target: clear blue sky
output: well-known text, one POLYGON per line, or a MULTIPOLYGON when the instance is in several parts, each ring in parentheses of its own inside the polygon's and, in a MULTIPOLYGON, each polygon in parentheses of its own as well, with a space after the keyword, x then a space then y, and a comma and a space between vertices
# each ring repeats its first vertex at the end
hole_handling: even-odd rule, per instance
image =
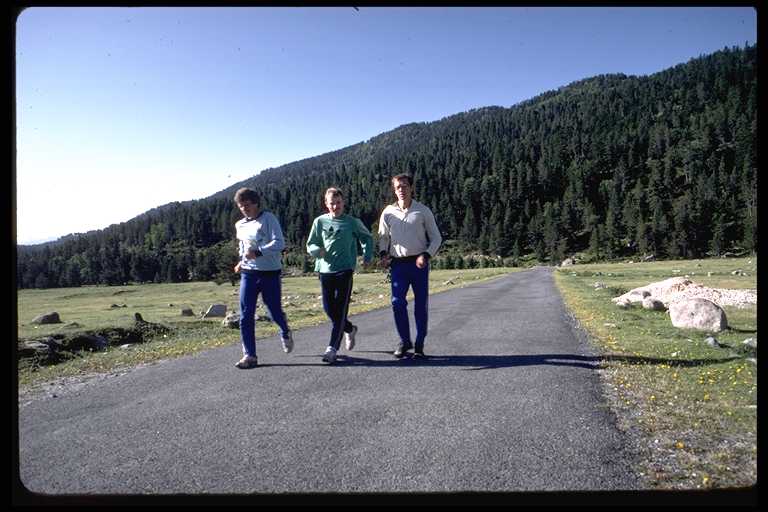
POLYGON ((572 7, 396 8, 374 7, 230 8, 34 7, 21 12, 16 24, 17 241, 29 243, 121 223, 163 203, 202 198, 268 168, 346 147, 407 123, 431 121, 474 108, 495 105, 506 107, 577 80, 604 73, 651 74, 721 48, 756 43, 756 11, 749 7, 572 7))

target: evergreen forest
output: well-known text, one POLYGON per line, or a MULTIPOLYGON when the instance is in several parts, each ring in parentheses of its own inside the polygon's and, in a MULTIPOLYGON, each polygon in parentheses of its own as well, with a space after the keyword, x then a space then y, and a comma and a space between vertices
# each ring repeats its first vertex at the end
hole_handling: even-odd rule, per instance
POLYGON ((374 234, 382 207, 394 201, 390 178, 405 171, 414 177, 415 198, 432 208, 445 243, 433 265, 440 269, 465 266, 464 255, 473 254, 472 265, 517 265, 523 257, 554 264, 577 252, 594 261, 622 258, 682 259, 757 252, 757 54, 755 45, 724 49, 648 76, 602 75, 578 81, 506 108, 493 106, 475 109, 428 123, 407 124, 346 148, 263 171, 204 199, 164 204, 128 221, 89 233, 72 234, 45 244, 17 247, 17 288, 41 288, 136 282, 180 282, 194 280, 232 281, 235 261, 234 224, 241 216, 232 199, 236 190, 246 185, 259 191, 264 206, 280 219, 286 240, 285 264, 306 272, 313 267, 304 247, 313 218, 322 213, 322 193, 329 185, 343 189, 349 213, 361 218, 374 234))

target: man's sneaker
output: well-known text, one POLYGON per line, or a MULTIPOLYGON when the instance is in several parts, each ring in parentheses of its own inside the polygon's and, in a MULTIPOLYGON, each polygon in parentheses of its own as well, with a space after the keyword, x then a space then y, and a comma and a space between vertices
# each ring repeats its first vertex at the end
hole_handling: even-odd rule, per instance
POLYGON ((244 356, 241 360, 236 363, 235 366, 240 369, 248 369, 253 368, 258 366, 257 357, 253 356, 244 356))
POLYGON ((420 348, 415 348, 413 356, 416 359, 426 359, 427 357, 422 348, 418 347, 420 348))
POLYGON ((286 338, 281 337, 282 346, 285 353, 289 353, 293 350, 294 344, 293 336, 292 335, 292 331, 289 331, 286 338))
POLYGON ((411 342, 403 343, 401 342, 397 347, 393 353, 396 358, 402 358, 413 346, 411 342))
POLYGON ((336 359, 337 350, 330 346, 328 347, 327 347, 322 359, 323 361, 329 363, 333 363, 336 359))
POLYGON ((344 334, 345 344, 347 350, 353 350, 355 343, 355 337, 358 330, 357 326, 353 326, 352 331, 344 334))

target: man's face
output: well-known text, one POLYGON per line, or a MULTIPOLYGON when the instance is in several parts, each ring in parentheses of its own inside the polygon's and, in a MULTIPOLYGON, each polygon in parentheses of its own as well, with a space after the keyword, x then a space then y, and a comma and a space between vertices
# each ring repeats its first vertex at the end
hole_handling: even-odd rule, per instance
POLYGON ((412 190, 411 186, 407 180, 403 179, 396 179, 392 181, 395 194, 399 201, 407 202, 411 199, 412 195, 412 190))
POLYGON ((325 199, 325 203, 328 210, 333 217, 338 217, 342 215, 344 210, 344 201, 342 197, 338 195, 334 195, 328 194, 325 199))
POLYGON ((241 213, 245 216, 249 218, 253 218, 258 214, 259 210, 258 205, 248 200, 243 200, 236 203, 241 213))

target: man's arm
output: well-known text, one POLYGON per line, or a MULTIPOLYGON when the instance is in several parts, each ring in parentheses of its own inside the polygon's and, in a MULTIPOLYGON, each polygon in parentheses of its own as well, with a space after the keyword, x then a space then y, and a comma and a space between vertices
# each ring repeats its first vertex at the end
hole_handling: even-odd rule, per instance
POLYGON ((380 216, 378 228, 378 233, 379 243, 378 241, 379 256, 388 255, 391 241, 390 234, 390 228, 387 222, 387 208, 385 208, 380 216))
POLYGON ((429 241, 429 245, 426 252, 429 254, 429 258, 435 256, 442 242, 442 238, 433 214, 430 209, 427 208, 425 212, 425 228, 427 237, 429 241))
POLYGON ((324 256, 324 245, 321 234, 319 219, 317 217, 313 222, 313 224, 307 241, 306 248, 308 253, 316 258, 324 256))
POLYGON ((275 215, 269 214, 266 219, 264 227, 269 239, 267 243, 259 247, 258 250, 262 253, 275 253, 280 254, 285 246, 283 235, 280 225, 275 215))
POLYGON ((359 243, 363 250, 363 261, 367 263, 371 262, 373 258, 373 239, 371 233, 365 226, 360 219, 356 219, 356 236, 359 243))
POLYGON ((390 265, 390 253, 389 251, 391 242, 390 227, 387 223, 387 207, 385 207, 379 219, 378 232, 379 241, 378 244, 380 263, 381 267, 386 268, 390 265))

